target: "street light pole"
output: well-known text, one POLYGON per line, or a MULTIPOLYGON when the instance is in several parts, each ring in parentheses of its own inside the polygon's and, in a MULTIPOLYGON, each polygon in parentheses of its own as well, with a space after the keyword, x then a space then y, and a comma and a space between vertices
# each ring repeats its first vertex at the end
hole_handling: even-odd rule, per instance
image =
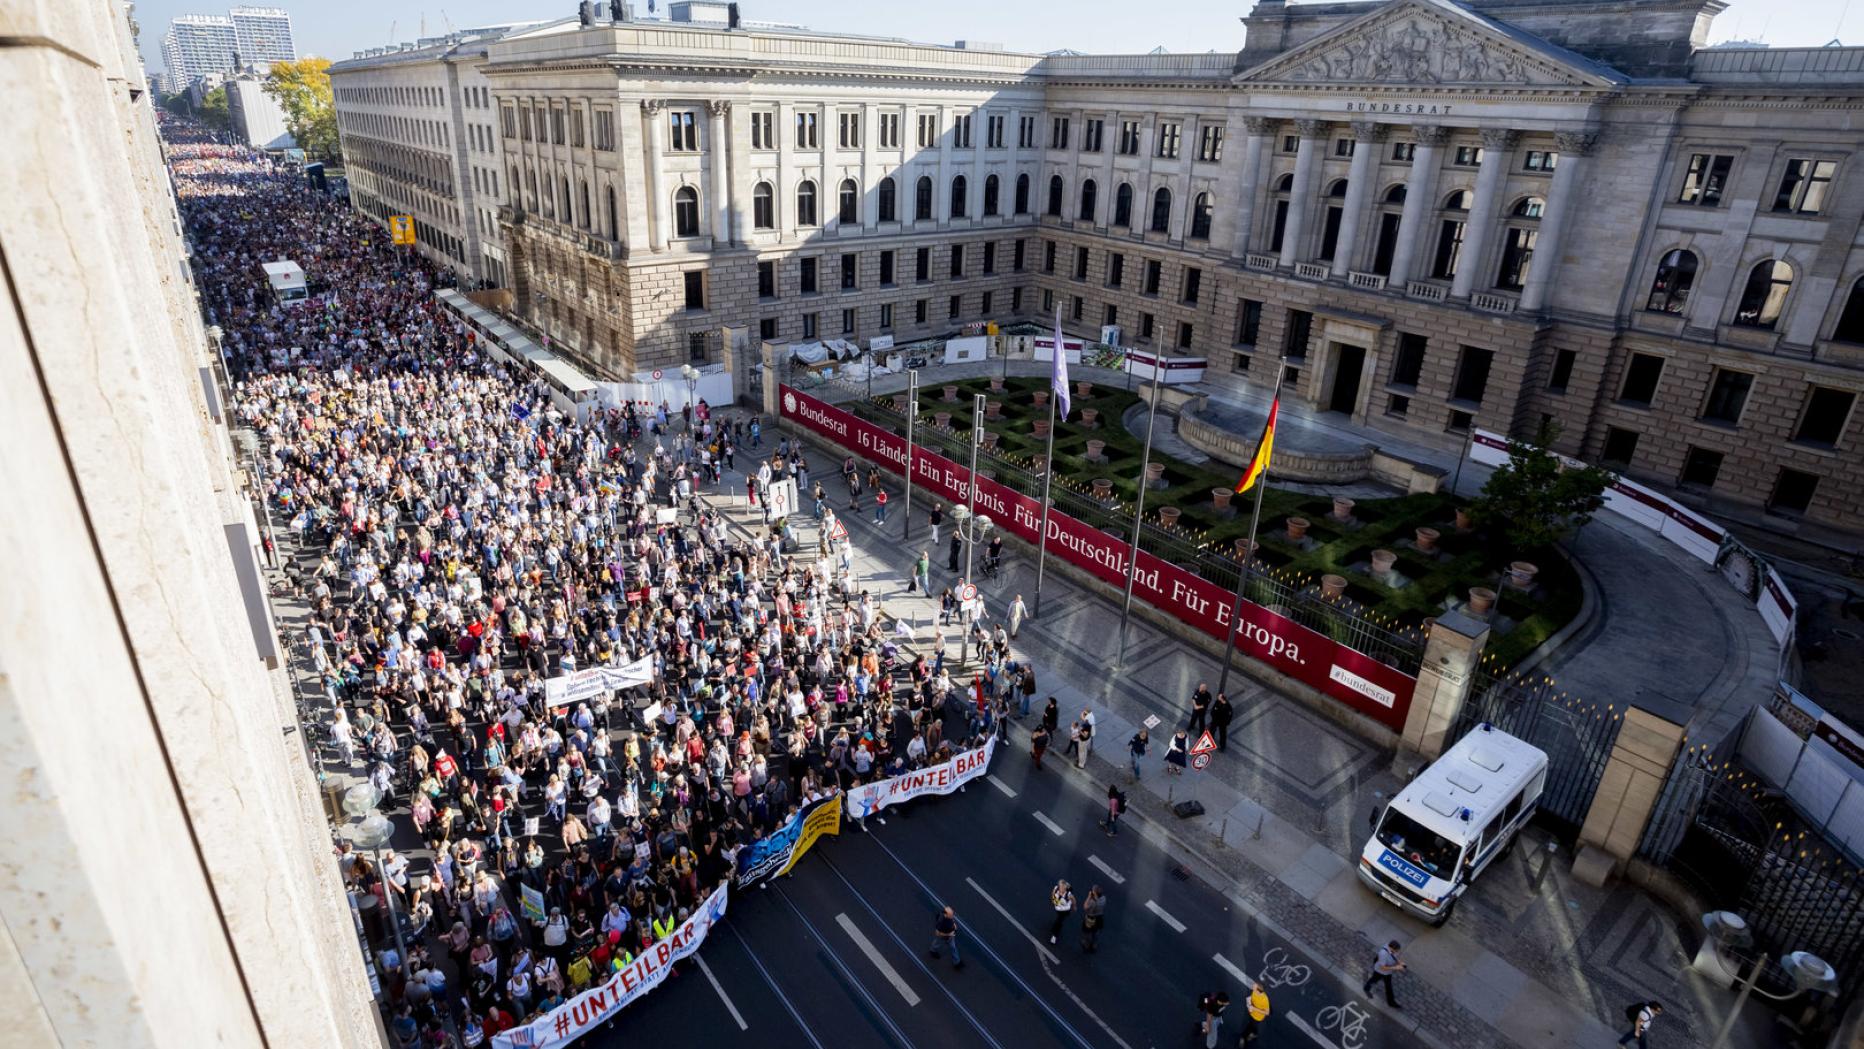
MULTIPOLYGON (((986 395, 979 394, 974 396, 974 407, 969 466, 966 490, 966 511, 963 521, 959 522, 961 529, 967 526, 965 570, 962 585, 971 585, 971 579, 977 534, 976 529, 975 500, 977 488, 977 458, 982 437, 986 395)), ((968 644, 969 630, 963 623, 961 615, 961 643, 960 666, 968 661, 968 644)))
POLYGON ((914 454, 914 431, 918 408, 917 396, 918 388, 917 369, 911 369, 909 375, 906 433, 906 453, 903 467, 904 483, 904 502, 902 541, 910 539, 911 529, 911 510, 914 454))
POLYGON ((1158 408, 1159 395, 1163 384, 1162 366, 1155 357, 1152 381, 1153 388, 1149 406, 1148 421, 1129 553, 1120 625, 1117 666, 1123 666, 1126 644, 1127 625, 1130 615, 1136 572, 1136 561, 1139 549, 1148 481, 1149 465, 1158 408))

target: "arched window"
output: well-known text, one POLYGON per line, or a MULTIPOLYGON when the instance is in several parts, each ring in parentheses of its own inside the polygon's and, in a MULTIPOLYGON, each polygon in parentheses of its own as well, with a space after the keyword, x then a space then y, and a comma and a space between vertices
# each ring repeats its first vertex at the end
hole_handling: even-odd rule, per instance
POLYGON ((966 211, 967 179, 962 175, 957 175, 951 180, 949 211, 950 216, 954 218, 965 217, 966 211))
POLYGON ((878 188, 878 221, 888 223, 897 221, 897 194, 895 181, 889 177, 882 180, 878 188))
POLYGON ((699 215, 697 191, 693 187, 683 186, 676 191, 674 197, 675 221, 675 235, 679 237, 694 237, 699 235, 699 215))
POLYGON ((818 225, 817 210, 817 196, 815 182, 806 179, 797 187, 797 206, 796 221, 798 226, 814 226, 818 225))
POLYGON ((1016 183, 1014 205, 1014 214, 1027 214, 1030 209, 1030 193, 1031 185, 1029 176, 1025 174, 1019 174, 1016 183))
POLYGON ((1065 187, 1063 178, 1059 174, 1051 176, 1048 187, 1047 215, 1054 217, 1062 217, 1064 209, 1064 199, 1065 187))
POLYGON ((1384 203, 1402 205, 1407 197, 1407 188, 1405 183, 1397 183, 1390 187, 1382 198, 1384 203))
POLYGON ((1097 182, 1092 178, 1083 180, 1080 192, 1080 205, 1078 218, 1083 221, 1091 221, 1095 218, 1097 202, 1097 182))
POLYGON ((1439 232, 1430 275, 1438 279, 1453 279, 1461 260, 1461 251, 1466 228, 1466 216, 1472 197, 1467 190, 1456 190, 1446 196, 1443 203, 1443 214, 1439 220, 1439 232))
POLYGON ((1133 196, 1133 191, 1130 183, 1121 183, 1116 190, 1114 213, 1111 225, 1122 228, 1130 228, 1132 220, 1133 196))
POLYGON ((1540 219, 1544 211, 1545 203, 1544 199, 1532 196, 1522 198, 1516 202, 1511 209, 1511 217, 1533 219, 1540 219))
POLYGON ((915 192, 915 221, 926 221, 933 219, 934 193, 933 180, 928 176, 922 176, 916 181, 915 192))
POLYGON ((759 230, 770 230, 775 228, 774 209, 774 193, 770 182, 760 181, 753 188, 753 228, 759 230))
POLYGON ((1699 265, 1698 257, 1692 252, 1676 248, 1665 254, 1660 261, 1647 304, 1647 310, 1678 315, 1683 314, 1699 265))
POLYGON ((996 216, 999 212, 1000 180, 996 174, 991 174, 986 177, 983 190, 982 215, 986 217, 996 216))
POLYGON ((1737 308, 1733 323, 1737 325, 1771 330, 1776 326, 1793 282, 1792 268, 1783 260, 1769 259, 1756 264, 1751 271, 1737 308))
POLYGON ((573 222, 572 208, 571 185, 567 175, 560 177, 559 216, 566 225, 573 222))
POLYGON ((1170 228, 1171 208, 1171 194, 1169 188, 1161 187, 1155 191, 1153 201, 1150 228, 1151 232, 1168 233, 1170 228))
POLYGON ((1287 220, 1291 205, 1293 178, 1292 173, 1283 175, 1272 185, 1273 203, 1269 243, 1269 251, 1277 253, 1281 251, 1284 243, 1287 220))
POLYGON ((854 179, 844 179, 840 185, 838 196, 838 222, 845 224, 859 224, 859 191, 854 179))
POLYGON ((612 185, 605 189, 606 205, 606 223, 608 240, 618 240, 618 214, 616 194, 612 185))
POLYGON ((1344 214, 1344 202, 1348 189, 1348 179, 1335 179, 1328 188, 1317 258, 1323 261, 1332 261, 1336 252, 1339 234, 1344 214))
POLYGON ((1210 193, 1198 193, 1194 199, 1189 237, 1193 239, 1206 240, 1210 237, 1212 218, 1212 209, 1210 193))
POLYGON ((580 206, 579 213, 579 224, 585 229, 591 228, 592 220, 590 202, 589 186, 586 180, 580 180, 578 185, 580 206))
POLYGON ((1466 190, 1457 190, 1450 193, 1445 199, 1442 206, 1444 210, 1457 211, 1468 211, 1470 206, 1471 194, 1466 190))
POLYGON ((1864 277, 1860 277, 1852 286, 1832 337, 1837 340, 1852 343, 1864 344, 1864 277))

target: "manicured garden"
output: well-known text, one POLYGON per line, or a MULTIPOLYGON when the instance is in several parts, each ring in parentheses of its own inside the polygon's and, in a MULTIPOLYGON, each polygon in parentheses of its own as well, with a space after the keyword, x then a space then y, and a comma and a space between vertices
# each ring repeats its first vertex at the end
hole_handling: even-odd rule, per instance
MULTIPOLYGON (((1270 578, 1251 583, 1250 599, 1269 605, 1288 603, 1290 591, 1314 593, 1393 633, 1398 639, 1414 638, 1426 619, 1469 601, 1472 588, 1493 596, 1491 654, 1505 666, 1516 663, 1577 614, 1581 599, 1580 585, 1567 559, 1551 549, 1513 550, 1492 530, 1458 527, 1458 504, 1447 495, 1417 494, 1380 499, 1340 500, 1270 486, 1264 496, 1257 554, 1270 578), (1514 562, 1527 562, 1539 571, 1505 580, 1514 562)), ((1127 431, 1120 420, 1142 399, 1121 387, 1076 384, 1069 419, 1056 425, 1055 507, 1115 534, 1128 535, 1141 472, 1143 441, 1127 431)), ((1154 481, 1145 498, 1148 526, 1140 542, 1149 551, 1227 585, 1233 582, 1238 549, 1248 532, 1252 495, 1229 497, 1240 471, 1221 463, 1190 464, 1153 450, 1154 481)), ((957 382, 954 403, 943 400, 944 384, 921 387, 918 441, 960 462, 966 458, 974 395, 984 393, 996 414, 986 413, 987 447, 979 462, 979 471, 1028 494, 1040 495, 1039 462, 1046 444, 1048 381, 1041 378, 1009 378, 998 391, 989 378, 957 382)), ((899 399, 889 395, 851 406, 857 413, 897 431, 905 428, 899 399)))

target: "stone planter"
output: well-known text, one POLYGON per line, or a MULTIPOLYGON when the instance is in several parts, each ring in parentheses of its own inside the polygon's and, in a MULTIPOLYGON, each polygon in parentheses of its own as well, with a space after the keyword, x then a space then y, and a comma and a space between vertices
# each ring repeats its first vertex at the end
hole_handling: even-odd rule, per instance
POLYGON ((1311 522, 1305 518, 1299 517, 1291 517, 1286 520, 1286 532, 1289 539, 1298 542, 1305 539, 1311 522))
POLYGON ((1003 380, 1000 376, 992 376, 989 381, 991 392, 1003 392, 1005 388, 1003 380))
POLYGON ((1392 571, 1397 555, 1393 551, 1386 549, 1376 549, 1371 552, 1370 559, 1371 568, 1374 575, 1382 578, 1388 576, 1392 571))
POLYGON ((986 408, 985 415, 987 419, 996 420, 1001 418, 1001 408, 1002 406, 1000 401, 991 400, 986 402, 986 408))
POLYGON ((1436 544, 1441 534, 1439 530, 1431 527, 1418 527, 1415 533, 1417 550, 1433 553, 1436 549, 1436 544))
POLYGON ((1467 509, 1463 508, 1458 508, 1455 512, 1455 526, 1458 532, 1467 532, 1471 530, 1473 526, 1473 521, 1467 509))
POLYGON ((1333 506, 1332 517, 1339 521, 1344 522, 1352 519, 1353 509, 1356 504, 1354 499, 1341 497, 1333 499, 1333 506))
POLYGON ((898 394, 893 396, 893 403, 895 410, 903 414, 909 414, 911 410, 910 405, 910 397, 905 394, 898 394))
POLYGON ((1238 537, 1233 540, 1233 546, 1235 554, 1238 558, 1244 558, 1251 557, 1260 548, 1260 544, 1245 537, 1238 537))
POLYGON ((959 387, 955 385, 947 385, 943 387, 943 401, 947 403, 956 403, 958 400, 958 391, 959 387))
POLYGON ((950 428, 951 412, 935 412, 934 417, 935 424, 939 429, 946 430, 950 428))
POLYGON ((1322 575, 1321 584, 1321 591, 1323 596, 1331 600, 1338 599, 1344 596, 1348 581, 1342 576, 1331 574, 1322 575))
POLYGON ((1526 590, 1533 585, 1534 578, 1538 571, 1538 566, 1532 563, 1523 561, 1514 561, 1509 566, 1509 583, 1519 589, 1526 590))
POLYGON ((1097 419, 1099 410, 1091 408, 1082 409, 1081 416, 1081 423, 1086 428, 1097 428, 1098 424, 1097 419))
POLYGON ((1176 528, 1181 512, 1179 508, 1167 506, 1158 508, 1159 523, 1166 528, 1176 528))
POLYGON ((1151 462, 1146 465, 1145 478, 1148 487, 1157 486, 1162 479, 1165 468, 1165 464, 1161 462, 1151 462))
POLYGON ((1090 461, 1100 462, 1105 460, 1104 452, 1105 442, 1101 440, 1091 439, 1086 442, 1086 458, 1090 461))
POLYGON ((1037 390, 1032 394, 1034 407, 1043 408, 1047 406, 1050 395, 1050 391, 1046 390, 1037 390))
POLYGON ((983 435, 980 446, 987 450, 995 450, 998 442, 999 433, 987 430, 983 435))
POLYGON ((1046 420, 1037 420, 1032 423, 1033 431, 1034 435, 1038 437, 1045 437, 1049 434, 1050 426, 1046 420))
POLYGON ((1232 488, 1214 487, 1210 490, 1213 508, 1218 511, 1223 511, 1228 509, 1234 494, 1232 488))
POLYGON ((1112 480, 1104 478, 1096 478, 1091 482, 1094 499, 1104 502, 1110 500, 1112 496, 1112 480))
POLYGON ((1086 399, 1093 396, 1093 385, 1091 381, 1083 380, 1076 381, 1076 396, 1082 399, 1086 399))
POLYGON ((1474 615, 1486 615, 1493 606, 1496 596, 1495 591, 1482 587, 1474 587, 1469 590, 1467 610, 1474 615))

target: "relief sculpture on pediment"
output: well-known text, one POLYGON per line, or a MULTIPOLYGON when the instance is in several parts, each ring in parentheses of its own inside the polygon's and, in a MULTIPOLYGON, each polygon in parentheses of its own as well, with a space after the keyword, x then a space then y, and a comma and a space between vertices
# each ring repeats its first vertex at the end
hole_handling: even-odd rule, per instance
POLYGON ((1547 71, 1537 72, 1519 55, 1487 43, 1474 35, 1456 32, 1441 22, 1418 15, 1366 30, 1313 57, 1288 72, 1287 79, 1299 81, 1439 83, 1521 83, 1558 80, 1547 71))

